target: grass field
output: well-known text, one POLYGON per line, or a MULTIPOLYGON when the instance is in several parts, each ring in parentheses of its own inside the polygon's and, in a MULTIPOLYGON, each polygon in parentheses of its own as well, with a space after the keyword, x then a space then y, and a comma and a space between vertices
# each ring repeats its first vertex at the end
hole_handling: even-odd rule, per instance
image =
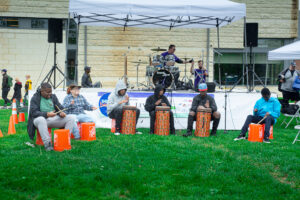
POLYGON ((163 136, 149 135, 149 129, 142 129, 143 135, 125 136, 113 136, 108 129, 97 129, 97 140, 92 142, 72 141, 72 150, 63 152, 45 152, 43 148, 39 147, 32 148, 24 144, 29 141, 25 123, 16 125, 17 134, 8 136, 7 133, 10 110, 0 110, 0 128, 5 136, 0 139, 0 199, 117 199, 121 198, 126 199, 273 199, 300 199, 300 166, 299 158, 300 142, 293 145, 291 144, 296 134, 292 127, 288 129, 281 129, 276 126, 274 132, 274 140, 271 144, 257 143, 251 143, 247 141, 234 142, 233 138, 237 136, 238 131, 231 131, 227 134, 218 131, 218 137, 209 138, 181 137, 184 132, 178 131, 176 136, 163 136))

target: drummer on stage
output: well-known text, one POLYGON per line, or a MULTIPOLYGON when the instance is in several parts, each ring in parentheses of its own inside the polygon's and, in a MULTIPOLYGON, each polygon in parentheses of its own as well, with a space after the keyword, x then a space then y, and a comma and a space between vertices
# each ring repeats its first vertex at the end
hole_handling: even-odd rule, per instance
MULTIPOLYGON (((125 83, 124 80, 119 80, 117 84, 116 85, 115 91, 110 94, 108 98, 107 109, 107 111, 109 118, 117 120, 116 121, 116 128, 115 135, 120 135, 122 118, 123 114, 123 108, 125 105, 129 105, 129 97, 127 93, 127 88, 125 83)), ((137 107, 136 109, 136 123, 137 123, 140 113, 140 111, 137 107)), ((136 134, 142 134, 142 133, 136 130, 136 134)))
MULTIPOLYGON (((166 60, 166 57, 169 55, 173 55, 175 59, 175 62, 180 64, 191 63, 192 61, 193 60, 188 61, 184 61, 178 58, 174 53, 176 50, 176 46, 172 44, 170 45, 169 46, 168 51, 165 52, 160 55, 163 57, 163 60, 166 60)), ((180 75, 179 72, 175 72, 173 73, 172 73, 174 77, 175 81, 175 85, 177 85, 178 81, 180 75)))
POLYGON ((195 90, 197 91, 198 87, 199 84, 201 83, 205 83, 206 81, 206 77, 208 77, 208 73, 206 69, 203 65, 203 60, 199 60, 198 63, 198 69, 194 69, 194 61, 192 62, 190 72, 192 74, 195 76, 194 85, 195 90))
POLYGON ((168 51, 165 52, 160 55, 163 57, 164 60, 166 56, 169 55, 173 55, 175 58, 175 62, 181 64, 189 63, 193 62, 191 60, 189 61, 184 61, 178 58, 174 53, 176 50, 176 46, 172 44, 170 45, 169 46, 168 51))
MULTIPOLYGON (((149 112, 150 118, 150 134, 153 134, 154 132, 155 114, 156 116, 155 110, 156 106, 166 106, 171 107, 171 106, 166 96, 164 96, 165 90, 165 88, 161 85, 157 84, 154 91, 154 94, 148 97, 146 101, 145 108, 145 110, 149 112)), ((175 135, 174 120, 173 114, 171 110, 170 113, 170 133, 174 135, 175 135)))
POLYGON ((214 99, 211 96, 207 95, 207 87, 206 83, 200 83, 198 87, 200 94, 194 97, 192 102, 192 106, 189 113, 188 118, 187 133, 183 135, 185 137, 192 136, 193 127, 193 123, 196 119, 196 115, 197 109, 198 107, 203 109, 206 108, 211 108, 212 112, 211 119, 213 122, 213 126, 210 134, 211 136, 215 136, 217 131, 217 128, 219 124, 221 115, 217 110, 217 106, 214 99))

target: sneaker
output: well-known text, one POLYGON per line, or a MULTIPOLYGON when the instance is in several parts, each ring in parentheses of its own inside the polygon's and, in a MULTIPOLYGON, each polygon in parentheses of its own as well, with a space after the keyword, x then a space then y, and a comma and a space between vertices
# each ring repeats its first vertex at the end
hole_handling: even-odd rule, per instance
POLYGON ((53 148, 51 142, 47 142, 49 143, 44 145, 46 151, 53 151, 53 148))
POLYGON ((185 137, 192 136, 192 132, 188 131, 187 133, 182 136, 185 137))
POLYGON ((217 135, 216 131, 214 131, 212 130, 210 134, 210 136, 216 136, 217 135))
POLYGON ((243 140, 247 139, 246 138, 246 137, 240 134, 237 138, 234 139, 234 141, 243 140))
POLYGON ((136 134, 139 135, 144 134, 142 132, 136 131, 136 134))
POLYGON ((119 136, 121 134, 119 132, 115 132, 114 134, 115 136, 119 136))
POLYGON ((267 138, 265 139, 263 139, 263 143, 271 143, 269 139, 267 138))

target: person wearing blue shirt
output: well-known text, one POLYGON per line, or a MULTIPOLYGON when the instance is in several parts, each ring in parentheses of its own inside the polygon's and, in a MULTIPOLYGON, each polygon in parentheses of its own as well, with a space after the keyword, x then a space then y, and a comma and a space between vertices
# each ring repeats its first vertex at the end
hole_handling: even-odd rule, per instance
POLYGON ((257 101, 254 107, 254 114, 252 115, 248 115, 248 116, 242 128, 241 132, 238 137, 234 139, 235 141, 245 139, 247 138, 245 136, 247 131, 250 124, 251 123, 257 123, 263 119, 265 116, 265 119, 261 122, 265 124, 265 129, 263 142, 266 143, 270 143, 269 139, 270 129, 271 125, 275 124, 277 119, 280 115, 281 104, 279 102, 277 98, 270 97, 271 94, 269 89, 264 87, 261 91, 262 98, 257 101))

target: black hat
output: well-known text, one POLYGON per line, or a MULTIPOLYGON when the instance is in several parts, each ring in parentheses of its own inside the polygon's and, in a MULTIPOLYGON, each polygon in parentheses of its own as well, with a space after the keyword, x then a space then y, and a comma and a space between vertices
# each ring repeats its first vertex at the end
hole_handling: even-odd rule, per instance
POLYGON ((88 66, 85 66, 84 68, 85 72, 86 70, 90 70, 92 68, 88 66))

